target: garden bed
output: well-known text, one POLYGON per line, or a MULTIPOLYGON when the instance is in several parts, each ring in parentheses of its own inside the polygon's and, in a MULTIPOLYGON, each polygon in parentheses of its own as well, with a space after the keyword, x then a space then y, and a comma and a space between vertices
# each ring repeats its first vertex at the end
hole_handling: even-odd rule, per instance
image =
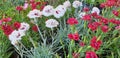
POLYGON ((99 1, 91 0, 64 0, 47 0, 49 1, 41 0, 22 0, 18 1, 8 0, 10 1, 2 0, 4 1, 0 1, 0 28, 0 58, 119 58, 120 56, 120 38, 120 1, 118 0, 97 0, 99 1))

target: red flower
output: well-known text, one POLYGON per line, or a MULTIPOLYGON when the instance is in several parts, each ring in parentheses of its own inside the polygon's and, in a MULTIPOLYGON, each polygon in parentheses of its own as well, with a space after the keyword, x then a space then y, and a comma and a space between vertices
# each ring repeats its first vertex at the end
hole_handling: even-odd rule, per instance
POLYGON ((120 20, 116 20, 116 24, 120 25, 118 24, 120 24, 120 20))
POLYGON ((17 30, 18 29, 20 28, 21 24, 22 23, 16 22, 15 21, 14 26, 17 30))
POLYGON ((81 19, 89 21, 91 20, 91 15, 88 14, 82 17, 84 18, 81 19))
POLYGON ((107 18, 104 18, 100 19, 101 22, 105 24, 109 24, 107 23, 109 22, 107 18))
POLYGON ((32 10, 35 9, 36 9, 37 5, 36 3, 32 3, 31 6, 32 10))
POLYGON ((120 24, 120 20, 112 19, 111 19, 108 21, 114 24, 120 24))
POLYGON ((36 25, 32 27, 32 30, 36 32, 38 32, 38 29, 36 25))
POLYGON ((107 3, 101 3, 100 6, 101 8, 105 8, 106 4, 107 3))
POLYGON ((109 30, 108 26, 101 26, 101 30, 106 33, 107 31, 108 33, 108 28, 109 30))
POLYGON ((111 19, 108 21, 114 24, 116 24, 116 19, 111 19))
POLYGON ((106 2, 101 4, 100 7, 105 8, 103 7, 107 7, 118 6, 117 4, 118 0, 107 0, 106 2))
POLYGON ((95 12, 91 14, 93 17, 97 16, 97 12, 95 12))
POLYGON ((101 24, 100 22, 93 22, 93 25, 98 26, 102 25, 101 24))
POLYGON ((106 2, 106 6, 109 7, 115 6, 116 2, 113 0, 112 1, 108 1, 106 2))
POLYGON ((13 19, 9 18, 4 18, 3 17, 2 22, 9 22, 13 19))
POLYGON ((83 10, 84 12, 88 12, 89 10, 89 8, 88 7, 84 7, 83 10))
POLYGON ((97 28, 97 26, 96 26, 91 23, 89 23, 88 25, 88 29, 89 28, 93 31, 95 31, 97 28))
POLYGON ((102 19, 103 17, 99 15, 95 16, 96 19, 102 19))
POLYGON ((45 6, 43 4, 40 8, 41 12, 43 10, 45 6))
POLYGON ((68 38, 72 40, 79 40, 79 34, 77 33, 73 34, 69 33, 71 34, 68 34, 68 38))
POLYGON ((96 40, 98 39, 94 36, 91 40, 90 44, 91 46, 92 47, 97 50, 99 49, 102 43, 102 41, 100 40, 96 40))
POLYGON ((11 34, 13 31, 12 27, 8 25, 4 25, 3 24, 2 29, 5 35, 7 35, 7 36, 11 34))
POLYGON ((73 25, 78 24, 78 20, 74 18, 69 18, 67 21, 68 24, 73 25))
POLYGON ((23 7, 22 6, 18 6, 17 5, 16 10, 21 11, 23 10, 23 7))
POLYGON ((83 46, 84 48, 85 44, 84 42, 80 42, 79 44, 82 48, 83 46))
POLYGON ((73 53, 72 56, 72 58, 79 58, 80 54, 79 56, 79 53, 73 53))
POLYGON ((93 31, 95 31, 101 24, 98 22, 92 22, 94 23, 90 23, 88 24, 88 28, 89 28, 93 31))
POLYGON ((86 54, 85 58, 98 58, 98 57, 95 52, 91 51, 87 51, 89 52, 86 52, 86 54))
POLYGON ((119 14, 119 11, 113 10, 112 12, 115 16, 119 16, 120 12, 119 14))
POLYGON ((40 2, 36 2, 36 5, 40 5, 42 3, 40 2))

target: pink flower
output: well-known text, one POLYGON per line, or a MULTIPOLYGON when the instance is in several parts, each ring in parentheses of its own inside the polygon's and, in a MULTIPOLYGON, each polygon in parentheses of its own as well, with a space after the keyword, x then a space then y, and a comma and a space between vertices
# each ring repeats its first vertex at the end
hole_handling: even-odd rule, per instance
POLYGON ((87 51, 86 54, 85 58, 98 58, 98 57, 95 52, 91 51, 87 51))
POLYGON ((3 17, 2 22, 10 22, 12 20, 9 16, 8 18, 4 18, 3 17))
POLYGON ((0 26, 2 24, 2 20, 0 20, 0 26))
POLYGON ((74 18, 69 18, 67 21, 67 22, 69 25, 73 25, 78 24, 78 20, 74 18))
POLYGON ((115 27, 116 30, 120 30, 120 25, 118 26, 115 27))
POLYGON ((91 40, 90 43, 91 47, 92 47, 97 50, 99 49, 102 43, 102 41, 100 40, 96 40, 98 39, 94 36, 91 40))
POLYGON ((72 33, 68 34, 68 38, 72 40, 79 40, 79 34, 78 33, 70 34, 72 33))
POLYGON ((23 8, 25 11, 28 7, 28 3, 26 2, 25 2, 23 8))
POLYGON ((101 26, 101 30, 105 33, 108 32, 108 28, 109 30, 108 26, 104 25, 106 26, 101 26))

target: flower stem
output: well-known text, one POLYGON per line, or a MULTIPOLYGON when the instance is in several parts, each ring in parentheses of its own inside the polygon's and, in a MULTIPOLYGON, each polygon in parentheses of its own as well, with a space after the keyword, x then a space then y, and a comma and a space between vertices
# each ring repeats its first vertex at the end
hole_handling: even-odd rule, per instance
POLYGON ((39 26, 38 26, 36 18, 34 18, 35 26, 36 24, 40 37, 41 35, 42 41, 44 39, 41 31, 40 30, 39 26))

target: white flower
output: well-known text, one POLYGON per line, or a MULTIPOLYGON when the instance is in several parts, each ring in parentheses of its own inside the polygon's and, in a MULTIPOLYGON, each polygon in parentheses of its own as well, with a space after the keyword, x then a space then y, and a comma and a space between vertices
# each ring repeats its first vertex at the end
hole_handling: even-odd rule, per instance
POLYGON ((84 12, 80 12, 79 15, 80 19, 81 18, 87 14, 84 12))
POLYGON ((17 45, 19 40, 21 40, 24 35, 25 37, 25 32, 18 30, 19 31, 15 30, 9 35, 9 40, 10 40, 12 45, 16 46, 17 45))
POLYGON ((21 23, 21 25, 19 29, 18 30, 22 32, 24 32, 28 30, 29 30, 30 27, 28 23, 23 23, 25 22, 21 23))
POLYGON ((59 25, 58 21, 57 21, 54 19, 50 19, 45 22, 46 23, 46 27, 50 28, 57 27, 59 25))
POLYGON ((30 18, 34 18, 41 17, 42 16, 42 12, 41 14, 40 10, 35 9, 31 11, 30 11, 27 16, 30 18))
POLYGON ((66 7, 62 6, 64 5, 59 5, 59 6, 55 8, 54 13, 54 17, 59 18, 63 16, 64 16, 64 15, 66 11, 66 7))
POLYGON ((13 40, 15 41, 11 41, 11 43, 12 45, 17 46, 18 42, 17 40, 13 40))
POLYGON ((53 10, 54 12, 53 6, 49 5, 48 5, 46 6, 45 6, 42 12, 43 15, 45 16, 49 16, 53 15, 53 10))
POLYGON ((20 31, 15 30, 9 35, 9 39, 12 43, 12 41, 17 41, 23 39, 21 37, 25 35, 25 33, 20 31))
POLYGON ((67 8, 69 8, 71 5, 70 1, 66 1, 62 4, 67 8))
POLYGON ((99 8, 95 7, 93 7, 91 13, 92 13, 96 12, 99 16, 100 11, 99 8))
POLYGON ((82 2, 76 1, 73 2, 73 7, 75 8, 79 8, 77 7, 82 6, 82 2))

